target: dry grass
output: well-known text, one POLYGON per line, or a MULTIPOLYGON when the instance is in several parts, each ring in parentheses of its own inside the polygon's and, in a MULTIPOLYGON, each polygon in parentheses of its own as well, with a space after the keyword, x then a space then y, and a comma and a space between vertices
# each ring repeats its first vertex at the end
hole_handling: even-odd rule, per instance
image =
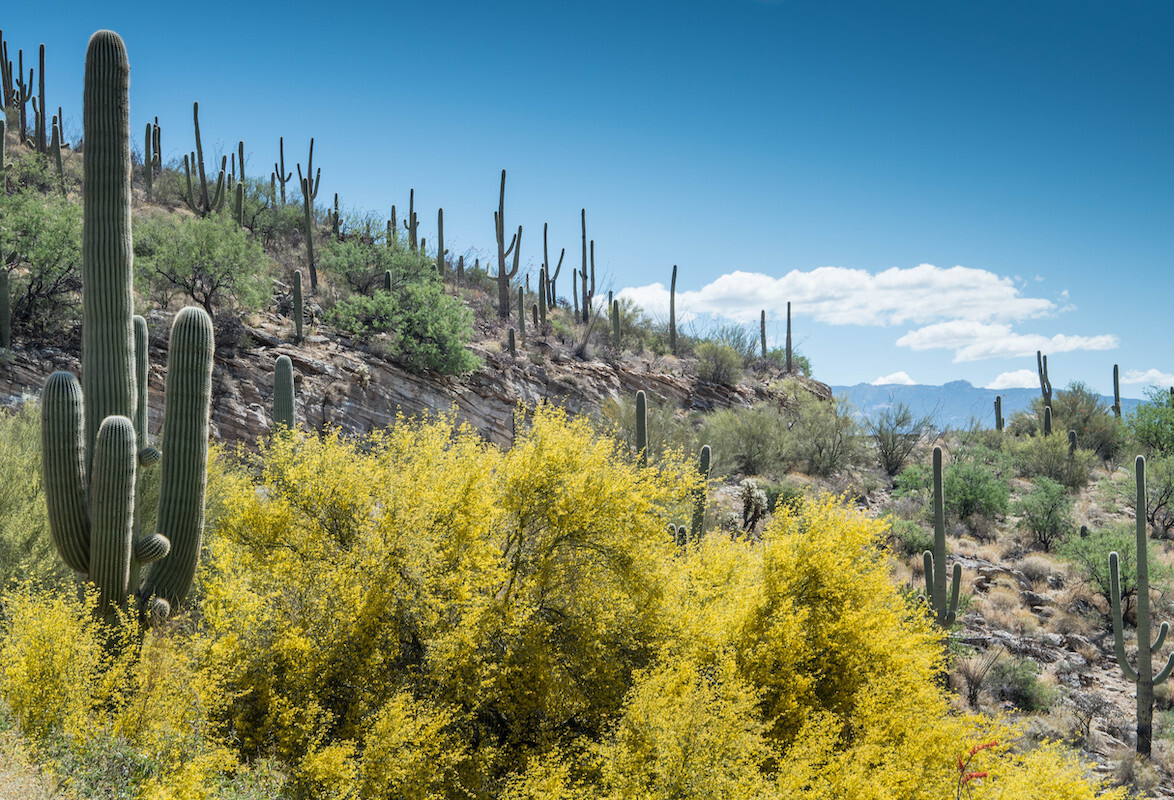
POLYGON ((54 800, 63 796, 55 792, 51 782, 41 774, 39 770, 29 757, 20 738, 14 730, 0 731, 0 800, 54 800))

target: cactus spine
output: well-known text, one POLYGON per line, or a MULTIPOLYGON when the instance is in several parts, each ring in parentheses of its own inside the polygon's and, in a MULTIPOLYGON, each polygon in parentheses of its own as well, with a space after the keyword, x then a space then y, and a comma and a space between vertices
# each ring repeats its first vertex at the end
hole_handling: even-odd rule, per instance
POLYGON ((671 352, 675 357, 677 354, 677 340, 675 306, 675 296, 678 267, 673 265, 670 287, 669 320, 669 343, 671 352))
POLYGON ((928 600, 935 620, 940 627, 947 629, 955 623, 958 604, 961 580, 961 564, 954 563, 952 586, 947 599, 946 551, 942 454, 941 447, 934 447, 933 454, 934 521, 934 551, 924 551, 923 557, 928 600))
POLYGON ((636 392, 636 409, 635 428, 638 465, 642 468, 647 465, 647 411, 646 394, 642 389, 636 392))
POLYGON ((1151 622, 1149 605, 1148 544, 1146 510, 1146 470, 1144 456, 1137 456, 1135 463, 1136 490, 1135 517, 1137 557, 1137 626, 1138 652, 1136 670, 1128 663, 1124 642, 1124 630, 1120 596, 1119 555, 1113 551, 1109 557, 1112 616, 1115 652, 1118 663, 1127 679, 1137 684, 1137 752, 1146 756, 1151 755, 1154 687, 1165 681, 1174 669, 1174 653, 1170 654, 1165 665, 1157 675, 1153 674, 1152 656, 1162 645, 1169 631, 1169 623, 1161 623, 1157 639, 1151 643, 1151 622))
POLYGON ((186 308, 176 314, 168 357, 167 408, 158 533, 140 537, 135 530, 135 462, 152 463, 158 455, 145 445, 145 323, 132 322, 129 119, 127 102, 129 74, 125 45, 117 34, 101 30, 91 38, 86 59, 84 126, 87 146, 83 238, 83 385, 69 372, 55 372, 47 380, 42 398, 42 439, 44 482, 51 535, 66 564, 99 585, 103 611, 110 612, 133 592, 152 600, 152 617, 166 616, 186 595, 195 572, 202 534, 212 363, 212 324, 202 309, 186 308), (153 562, 141 590, 136 579, 138 564, 153 562))
POLYGON ((276 359, 275 370, 273 410, 274 425, 290 429, 294 427, 295 412, 294 383, 292 362, 288 355, 281 355, 276 359))

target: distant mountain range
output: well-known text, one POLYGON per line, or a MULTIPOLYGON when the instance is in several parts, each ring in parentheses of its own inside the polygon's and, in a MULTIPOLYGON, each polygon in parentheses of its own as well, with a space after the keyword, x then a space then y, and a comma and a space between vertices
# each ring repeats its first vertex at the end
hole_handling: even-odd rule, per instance
MULTIPOLYGON (((1029 409, 1032 401, 1041 395, 1039 389, 1023 389, 1017 388, 996 390, 977 387, 965 380, 956 380, 940 386, 926 385, 875 385, 862 383, 852 386, 831 386, 834 394, 847 396, 863 417, 869 417, 902 401, 917 415, 930 415, 939 429, 968 427, 975 418, 984 427, 994 427, 994 399, 1001 394, 1004 419, 1019 411, 1029 409)), ((1127 414, 1140 404, 1141 400, 1122 398, 1122 411, 1127 414)), ((1113 402, 1112 396, 1102 396, 1102 401, 1110 408, 1113 402)))

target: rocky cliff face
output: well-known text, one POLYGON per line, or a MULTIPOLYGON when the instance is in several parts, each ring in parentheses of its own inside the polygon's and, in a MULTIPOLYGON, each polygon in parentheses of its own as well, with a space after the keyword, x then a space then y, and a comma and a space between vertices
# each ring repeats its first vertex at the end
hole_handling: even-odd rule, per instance
MULTIPOLYGON (((482 343, 472 347, 485 363, 478 371, 458 378, 410 372, 365 349, 352 347, 335 337, 311 336, 298 345, 289 340, 287 326, 272 316, 245 330, 252 346, 217 353, 213 377, 212 429, 214 438, 228 442, 250 442, 269 433, 272 419, 273 363, 279 355, 288 355, 294 363, 298 422, 316 431, 330 425, 349 433, 364 433, 393 422, 398 414, 410 416, 427 412, 454 411, 458 420, 469 424, 488 440, 503 445, 511 440, 513 411, 520 403, 531 407, 546 401, 563 407, 573 414, 592 413, 606 400, 644 390, 652 397, 686 410, 707 411, 772 399, 775 395, 762 381, 730 387, 700 382, 677 359, 626 358, 613 361, 576 359, 562 348, 538 342, 515 358, 482 343)), ((10 362, 0 367, 0 402, 12 407, 25 396, 38 395, 46 377, 57 368, 80 372, 78 342, 65 342, 58 346, 15 346, 10 362)), ((163 392, 170 315, 154 314, 150 319, 150 428, 157 433, 162 422, 163 392)), ((828 386, 807 380, 808 389, 822 397, 831 397, 828 386)))

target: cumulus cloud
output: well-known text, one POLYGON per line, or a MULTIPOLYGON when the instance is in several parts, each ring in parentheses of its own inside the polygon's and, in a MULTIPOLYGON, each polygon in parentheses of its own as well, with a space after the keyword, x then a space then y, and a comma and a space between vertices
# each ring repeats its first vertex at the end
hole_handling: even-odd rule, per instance
POLYGON ((1034 388, 1039 386, 1038 371, 1022 369, 1014 371, 1001 373, 983 388, 992 389, 1023 388, 1034 388))
POLYGON ((900 371, 889 375, 879 377, 870 383, 872 385, 915 385, 916 383, 905 371, 900 371))
MULTIPOLYGON (((712 314, 741 321, 753 321, 764 308, 770 317, 782 317, 789 300, 795 312, 828 324, 880 326, 907 324, 924 324, 943 319, 960 319, 978 321, 1015 321, 1045 316, 1057 308, 1051 300, 1023 296, 1012 280, 985 270, 962 267, 941 268, 928 263, 909 268, 892 268, 874 274, 865 270, 823 266, 806 272, 794 270, 781 277, 738 271, 723 275, 699 290, 678 292, 677 310, 700 314, 712 314)), ((662 283, 623 289, 618 295, 630 297, 646 311, 667 315, 669 292, 662 283)))
MULTIPOLYGON (((1104 350, 1117 348, 1119 339, 1110 333, 1096 336, 1024 334, 1016 332, 1012 325, 1073 310, 1066 290, 1057 294, 1058 301, 1025 295, 1031 282, 998 275, 990 271, 959 266, 944 269, 928 263, 907 268, 895 267, 875 273, 842 267, 821 267, 804 272, 795 270, 777 278, 765 274, 740 271, 725 274, 698 290, 677 292, 676 305, 678 322, 685 323, 702 314, 747 323, 757 321, 763 308, 771 319, 784 319, 788 300, 795 316, 805 316, 829 325, 906 326, 911 327, 895 344, 916 350, 953 349, 955 363, 990 358, 1031 356, 1037 349, 1051 354, 1076 350, 1104 350)), ((663 283, 622 289, 617 296, 628 298, 660 320, 668 317, 669 291, 663 283)))
POLYGON ((965 320, 953 320, 934 324, 909 332, 897 339, 896 344, 916 350, 953 349, 955 363, 998 357, 1019 357, 1032 355, 1037 351, 1056 353, 1078 350, 1101 350, 1116 349, 1119 339, 1114 335, 1078 336, 1059 334, 1048 336, 1037 334, 1018 334, 1007 324, 986 324, 965 320))
POLYGON ((1135 370, 1127 370, 1120 378, 1120 383, 1166 386, 1174 385, 1174 374, 1170 373, 1162 372, 1154 368, 1145 371, 1135 370))

